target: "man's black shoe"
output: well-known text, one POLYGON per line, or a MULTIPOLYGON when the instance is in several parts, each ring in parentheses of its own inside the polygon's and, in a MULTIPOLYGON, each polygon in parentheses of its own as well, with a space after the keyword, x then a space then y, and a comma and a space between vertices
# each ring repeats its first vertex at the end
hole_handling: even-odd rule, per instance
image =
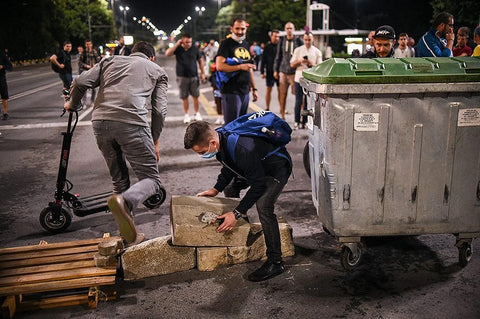
POLYGON ((283 261, 277 262, 272 262, 268 260, 260 267, 260 268, 256 270, 248 276, 248 280, 255 282, 263 281, 271 278, 281 274, 285 271, 285 269, 283 261))

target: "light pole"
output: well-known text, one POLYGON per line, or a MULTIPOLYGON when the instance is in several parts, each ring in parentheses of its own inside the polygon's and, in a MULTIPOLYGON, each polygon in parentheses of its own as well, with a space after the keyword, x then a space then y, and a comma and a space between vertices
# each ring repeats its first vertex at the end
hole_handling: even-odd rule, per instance
POLYGON ((126 33, 126 16, 127 12, 130 8, 127 6, 123 7, 125 6, 119 6, 120 11, 124 12, 123 13, 123 35, 127 34, 126 33))
MULTIPOLYGON (((196 6, 195 9, 196 12, 198 13, 199 17, 203 15, 201 14, 205 11, 205 7, 201 6, 203 7, 196 6)), ((196 24, 198 23, 198 19, 195 20, 197 21, 193 21, 194 27, 193 25, 194 29, 194 36, 196 40, 196 24)))
MULTIPOLYGON (((221 39, 221 28, 219 24, 218 26, 218 39, 219 43, 221 39)), ((218 9, 217 16, 218 14, 219 13, 221 8, 222 0, 218 0, 217 2, 218 6, 218 9)))

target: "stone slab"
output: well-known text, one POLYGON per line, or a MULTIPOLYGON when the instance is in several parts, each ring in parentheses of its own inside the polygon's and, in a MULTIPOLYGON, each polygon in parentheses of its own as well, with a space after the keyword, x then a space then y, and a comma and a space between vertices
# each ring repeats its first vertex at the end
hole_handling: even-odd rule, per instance
POLYGON ((149 240, 128 248, 125 251, 121 256, 124 275, 124 280, 133 280, 172 273, 176 272, 185 271, 196 267, 196 253, 195 248, 189 247, 173 246, 171 243, 171 236, 165 236, 149 240))
POLYGON ((219 234, 216 230, 220 224, 217 223, 209 224, 201 220, 204 213, 212 213, 219 215, 231 211, 238 205, 239 201, 231 198, 184 196, 177 196, 173 195, 171 203, 171 214, 172 244, 182 246, 208 247, 215 246, 242 246, 246 245, 250 229, 250 224, 240 218, 233 230, 219 234))
POLYGON ((100 268, 104 268, 112 266, 116 264, 116 255, 112 255, 106 256, 99 254, 101 253, 96 253, 94 256, 94 262, 95 266, 100 268))
MULTIPOLYGON (((266 248, 261 226, 259 223, 251 224, 251 231, 246 246, 220 247, 199 247, 197 250, 197 268, 201 271, 211 271, 223 266, 242 263, 264 259, 266 258, 266 248)), ((295 249, 293 244, 292 229, 290 225, 286 223, 279 223, 282 251, 282 257, 287 257, 295 255, 295 249)))
POLYGON ((198 247, 197 250, 197 267, 199 271, 211 271, 216 269, 222 266, 230 264, 229 260, 228 251, 228 247, 198 247))
POLYGON ((123 241, 120 239, 110 239, 112 240, 107 240, 102 242, 98 244, 98 250, 100 255, 105 256, 114 256, 116 255, 124 249, 123 241))

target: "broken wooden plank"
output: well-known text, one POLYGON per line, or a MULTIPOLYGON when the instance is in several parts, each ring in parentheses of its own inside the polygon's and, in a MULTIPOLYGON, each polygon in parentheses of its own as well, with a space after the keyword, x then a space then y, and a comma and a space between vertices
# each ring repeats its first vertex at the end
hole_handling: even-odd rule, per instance
POLYGON ((53 256, 38 258, 34 258, 23 260, 8 261, 0 263, 0 269, 4 269, 21 267, 43 265, 52 264, 71 261, 92 260, 95 252, 90 252, 88 253, 78 254, 58 256, 53 256))
POLYGON ((115 284, 115 276, 102 276, 98 277, 78 278, 58 281, 46 282, 33 283, 14 286, 6 287, 0 287, 0 296, 4 296, 22 294, 26 294, 50 291, 55 291, 60 290, 80 288, 86 287, 107 285, 111 285, 115 284))
POLYGON ((26 274, 30 274, 46 272, 50 272, 62 270, 82 268, 89 267, 95 267, 94 260, 78 261, 45 265, 16 268, 6 269, 0 270, 0 278, 3 277, 19 275, 26 274))
POLYGON ((114 275, 116 274, 116 268, 106 268, 91 267, 87 268, 83 268, 68 270, 61 270, 54 272, 40 273, 36 274, 22 275, 12 276, 0 278, 0 287, 12 286, 19 285, 23 285, 31 283, 43 282, 56 281, 77 278, 82 278, 103 276, 114 275))
POLYGON ((59 248, 71 247, 91 245, 97 244, 103 241, 107 240, 118 239, 122 238, 118 236, 113 237, 100 238, 80 240, 67 242, 53 243, 46 244, 42 245, 37 245, 14 247, 4 248, 0 249, 0 255, 21 252, 28 252, 38 250, 52 249, 59 248))

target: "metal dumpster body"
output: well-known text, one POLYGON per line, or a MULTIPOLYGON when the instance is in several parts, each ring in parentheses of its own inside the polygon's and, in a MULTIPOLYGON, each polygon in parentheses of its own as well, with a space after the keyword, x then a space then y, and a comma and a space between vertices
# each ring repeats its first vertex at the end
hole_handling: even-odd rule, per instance
POLYGON ((358 244, 362 237, 449 233, 456 234, 460 264, 467 264, 472 254, 471 240, 480 236, 480 59, 470 58, 413 58, 407 59, 332 59, 304 72, 301 84, 313 107, 309 121, 309 151, 313 201, 324 228, 343 243, 342 265, 348 269, 356 266, 360 260, 361 248, 358 244))

